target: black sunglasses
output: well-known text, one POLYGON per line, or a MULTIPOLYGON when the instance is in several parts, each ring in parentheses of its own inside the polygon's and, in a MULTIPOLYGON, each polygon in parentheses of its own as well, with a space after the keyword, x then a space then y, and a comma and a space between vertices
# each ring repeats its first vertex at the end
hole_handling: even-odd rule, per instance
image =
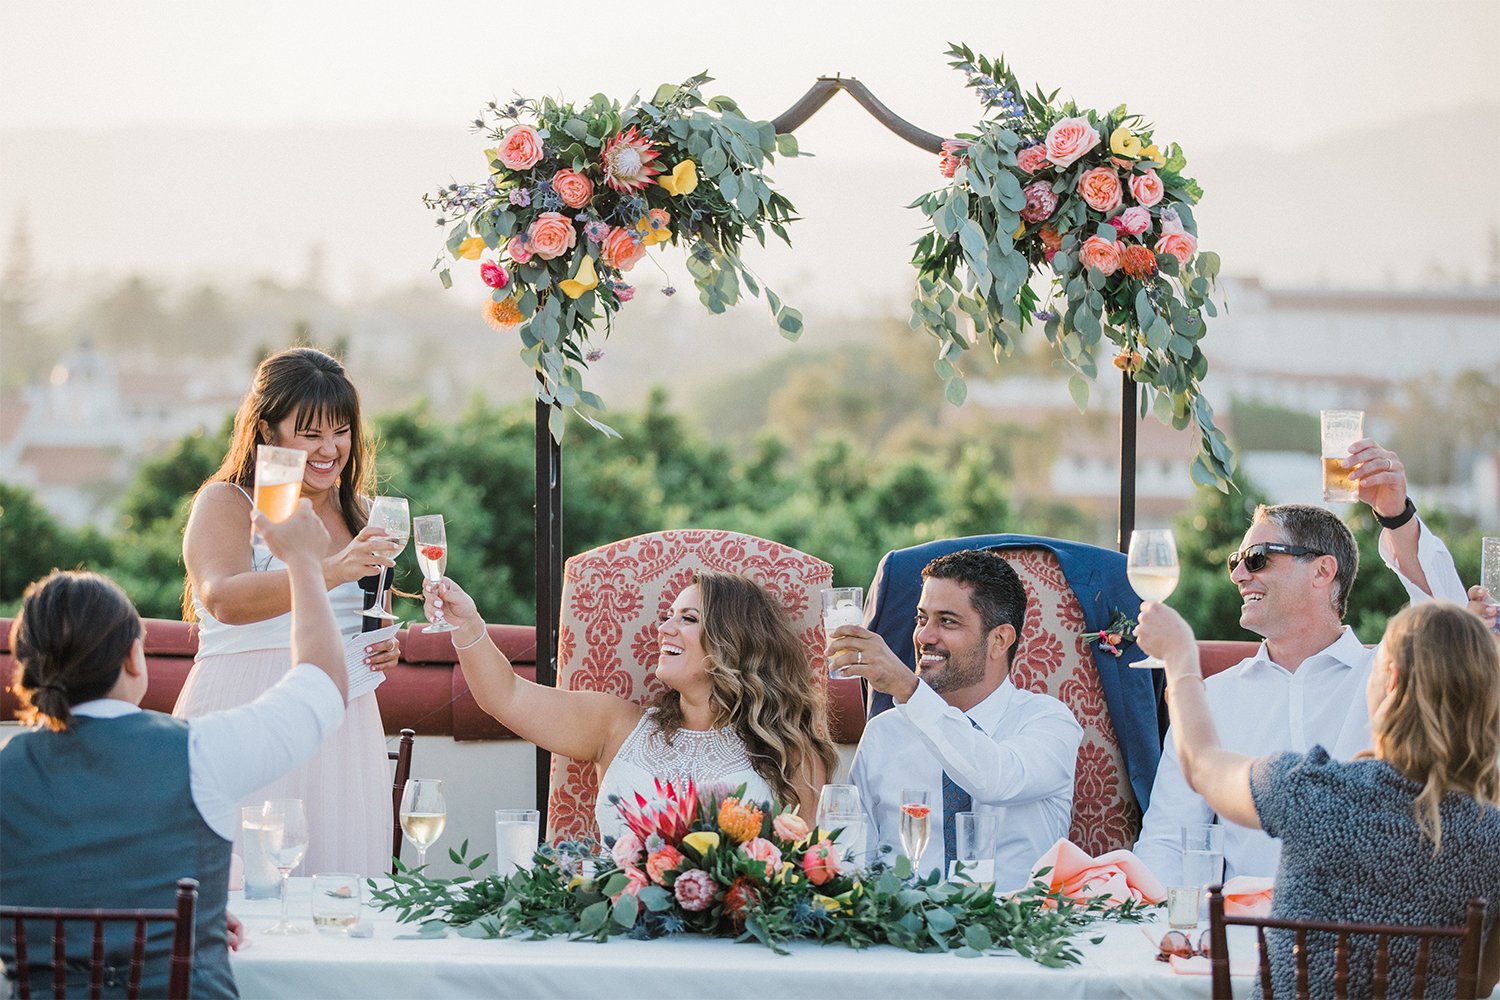
POLYGON ((1272 554, 1287 554, 1295 557, 1310 556, 1323 556, 1329 553, 1301 546, 1278 543, 1263 542, 1250 545, 1228 556, 1228 567, 1232 573, 1242 562, 1249 573, 1256 574, 1265 568, 1272 554))

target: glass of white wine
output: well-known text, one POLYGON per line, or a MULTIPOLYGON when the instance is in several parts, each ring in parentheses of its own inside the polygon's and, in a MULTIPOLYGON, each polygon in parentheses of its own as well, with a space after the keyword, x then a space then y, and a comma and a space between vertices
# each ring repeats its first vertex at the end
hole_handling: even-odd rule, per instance
MULTIPOLYGON (((448 546, 443 515, 424 515, 412 519, 413 536, 418 563, 427 581, 434 584, 440 583, 445 572, 448 546)), ((427 633, 455 632, 458 628, 447 621, 439 608, 432 622, 422 630, 427 633)))
POLYGON ((281 877, 281 916, 278 923, 266 929, 265 934, 292 935, 307 933, 307 928, 291 924, 288 915, 289 875, 305 855, 309 843, 308 826, 303 802, 299 799, 266 800, 262 808, 261 826, 259 835, 263 854, 279 872, 281 877))
MULTIPOLYGON (((1164 602, 1174 591, 1178 583, 1180 570, 1174 535, 1170 529, 1143 529, 1132 531, 1127 558, 1127 577, 1133 589, 1143 602, 1164 602)), ((1152 656, 1129 664, 1138 669, 1164 669, 1164 663, 1152 656)))
MULTIPOLYGON (((392 548, 390 555, 393 559, 405 549, 411 532, 411 521, 407 498, 382 496, 374 498, 369 514, 368 524, 381 528, 389 535, 392 548)), ((398 616, 385 609, 385 588, 386 570, 381 570, 373 604, 363 614, 394 621, 398 616)))
POLYGON ((403 793, 399 811, 400 824, 406 838, 418 851, 418 869, 425 864, 426 850, 441 836, 446 824, 446 804, 442 791, 442 780, 426 778, 414 778, 408 780, 403 793))
POLYGON ((900 801, 900 822, 899 829, 903 848, 912 865, 915 873, 928 845, 931 827, 930 818, 931 814, 930 793, 925 789, 902 789, 900 801))

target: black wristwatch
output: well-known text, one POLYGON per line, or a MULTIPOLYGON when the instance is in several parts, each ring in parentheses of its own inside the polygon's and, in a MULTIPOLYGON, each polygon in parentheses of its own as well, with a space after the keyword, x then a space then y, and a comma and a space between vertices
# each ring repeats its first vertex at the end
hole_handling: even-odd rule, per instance
POLYGON ((1404 509, 1396 515, 1388 518, 1383 516, 1372 508, 1372 512, 1376 520, 1383 528, 1393 530, 1401 528, 1416 515, 1416 507, 1409 495, 1406 499, 1404 509))

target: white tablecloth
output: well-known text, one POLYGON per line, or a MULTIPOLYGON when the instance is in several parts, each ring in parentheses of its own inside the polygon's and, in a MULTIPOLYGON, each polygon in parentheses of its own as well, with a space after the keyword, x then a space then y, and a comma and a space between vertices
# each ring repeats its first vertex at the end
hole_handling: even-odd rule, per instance
MULTIPOLYGON (((614 938, 603 944, 563 940, 471 939, 450 932, 445 939, 415 939, 415 927, 397 924, 394 915, 366 907, 364 918, 375 930, 372 939, 315 932, 286 938, 263 934, 280 913, 278 900, 245 901, 240 893, 231 893, 230 909, 246 924, 248 943, 231 959, 242 998, 455 998, 492 997, 716 998, 810 997, 817 1000, 944 997, 1111 998, 1178 1000, 1209 997, 1209 976, 1179 976, 1153 958, 1154 947, 1139 924, 1100 923, 1078 935, 1083 963, 1063 969, 1048 969, 1010 953, 966 960, 950 954, 913 954, 887 945, 858 952, 843 945, 794 944, 783 957, 760 945, 686 935, 648 941, 614 938)), ((290 907, 294 920, 310 928, 310 879, 293 879, 290 907)), ((1232 945, 1237 971, 1245 959, 1246 947, 1232 945)))

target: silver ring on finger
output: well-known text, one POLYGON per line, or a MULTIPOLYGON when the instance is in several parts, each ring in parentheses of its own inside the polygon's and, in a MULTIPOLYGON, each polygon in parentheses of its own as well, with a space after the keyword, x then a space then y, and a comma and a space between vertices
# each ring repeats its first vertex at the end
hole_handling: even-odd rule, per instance
POLYGON ((863 661, 862 656, 862 651, 856 650, 856 664, 862 664, 863 661))

